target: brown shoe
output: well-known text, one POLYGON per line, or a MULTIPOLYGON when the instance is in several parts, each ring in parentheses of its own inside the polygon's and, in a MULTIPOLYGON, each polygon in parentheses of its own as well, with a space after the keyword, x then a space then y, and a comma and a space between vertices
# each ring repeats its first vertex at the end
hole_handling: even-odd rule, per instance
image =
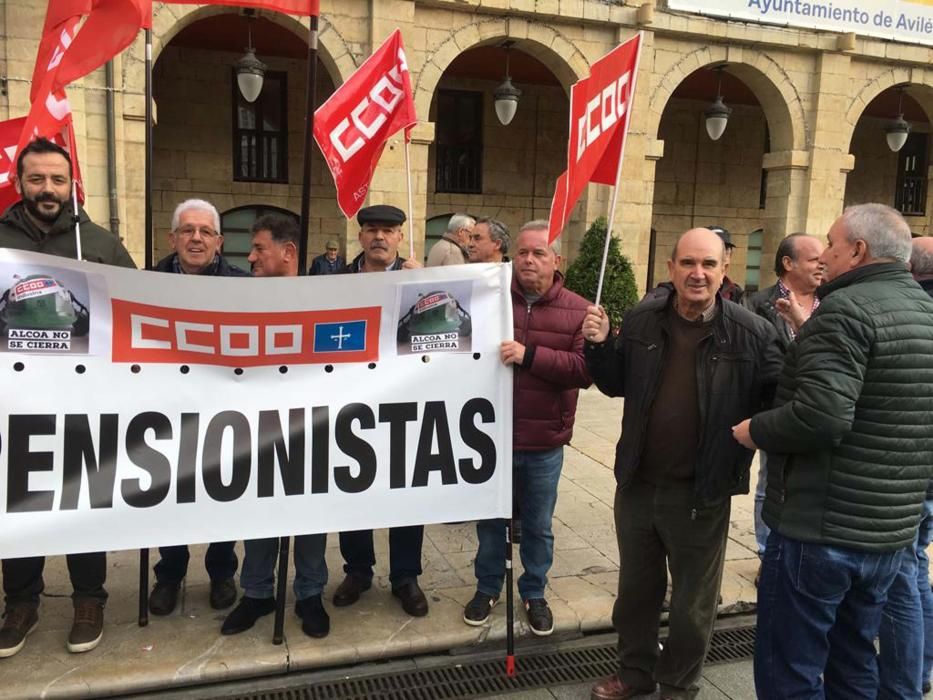
POLYGON ((628 700, 642 696, 650 695, 654 693, 655 688, 636 688, 627 684, 618 677, 618 674, 601 681, 591 689, 591 700, 628 700))
POLYGON ((371 585, 371 580, 366 579, 353 573, 349 573, 334 593, 332 600, 334 606, 339 607, 343 607, 351 605, 358 601, 362 593, 370 589, 371 585))
POLYGON ((0 659, 12 656, 19 652, 25 645, 27 636, 34 630, 38 623, 37 606, 29 604, 9 604, 4 614, 5 620, 3 627, 0 631, 0 659))
POLYGON ((397 587, 392 589, 392 595, 400 600, 403 610, 408 614, 414 617, 422 617, 427 615, 429 610, 429 605, 425 595, 415 580, 411 580, 397 587))
POLYGON ((103 605, 95 600, 76 600, 74 604, 74 620, 67 644, 67 650, 72 653, 78 653, 90 651, 98 645, 102 637, 103 631, 103 605))

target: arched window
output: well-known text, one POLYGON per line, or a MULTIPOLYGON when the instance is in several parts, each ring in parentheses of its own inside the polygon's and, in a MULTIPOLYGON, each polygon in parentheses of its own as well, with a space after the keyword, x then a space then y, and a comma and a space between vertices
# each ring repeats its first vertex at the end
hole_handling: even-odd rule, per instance
POLYGON ((221 227, 224 238, 223 255, 229 262, 246 271, 251 270, 247 259, 250 251, 251 235, 251 227, 256 220, 265 214, 276 214, 292 218, 297 224, 300 218, 289 210, 267 205, 248 205, 231 209, 221 214, 221 227))

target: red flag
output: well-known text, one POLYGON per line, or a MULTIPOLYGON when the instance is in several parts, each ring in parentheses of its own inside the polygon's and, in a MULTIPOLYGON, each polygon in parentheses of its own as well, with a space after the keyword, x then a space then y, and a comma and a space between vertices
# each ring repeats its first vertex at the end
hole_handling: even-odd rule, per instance
MULTIPOLYGON (((52 92, 56 91, 98 68, 129 46, 136 37, 146 21, 151 0, 91 0, 91 9, 73 41, 63 51, 59 63, 48 72, 53 75, 52 92)), ((49 0, 51 4, 60 0, 49 0)))
MULTIPOLYGON (((198 4, 219 5, 246 7, 251 7, 259 9, 266 9, 294 15, 307 16, 319 16, 319 0, 198 0, 198 4)), ((192 0, 162 0, 167 4, 187 4, 192 0)))
POLYGON ((315 111, 313 135, 328 164, 336 185, 339 206, 347 218, 354 216, 365 200, 374 171, 388 138, 404 127, 406 139, 410 137, 411 127, 417 122, 408 70, 400 30, 396 29, 377 51, 322 105, 315 111))
MULTIPOLYGON (((12 178, 16 171, 16 162, 15 157, 18 151, 18 145, 27 116, 0 122, 0 214, 20 198, 14 187, 12 178)), ((82 184, 72 120, 69 112, 63 127, 57 132, 48 137, 69 152, 72 162, 73 172, 77 185, 79 202, 84 203, 84 190, 82 184)))
POLYGON ((64 53, 74 39, 81 17, 91 10, 91 0, 59 0, 55 2, 49 1, 43 31, 38 50, 31 86, 30 101, 34 101, 44 78, 47 73, 57 67, 64 53))
POLYGON ((572 210, 584 188, 590 182, 615 185, 629 123, 641 44, 640 33, 610 52, 593 64, 590 76, 572 85, 567 169, 557 180, 549 218, 549 241, 555 240, 564 228, 572 210))

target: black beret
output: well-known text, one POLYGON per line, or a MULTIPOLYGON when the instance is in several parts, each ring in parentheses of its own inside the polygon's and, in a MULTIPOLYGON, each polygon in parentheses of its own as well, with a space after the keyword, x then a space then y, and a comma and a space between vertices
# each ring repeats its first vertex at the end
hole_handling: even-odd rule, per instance
POLYGON ((718 235, 722 240, 726 248, 736 248, 736 245, 732 242, 730 232, 723 227, 716 225, 707 226, 707 228, 718 235))
POLYGON ((377 224, 402 225, 406 220, 405 213, 399 208, 389 205, 373 205, 360 209, 357 215, 357 219, 360 226, 367 224, 377 224))

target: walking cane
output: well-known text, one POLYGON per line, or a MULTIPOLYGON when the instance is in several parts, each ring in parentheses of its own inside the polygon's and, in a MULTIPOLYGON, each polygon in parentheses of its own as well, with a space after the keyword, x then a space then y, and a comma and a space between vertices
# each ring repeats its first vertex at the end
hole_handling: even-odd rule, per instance
POLYGON ((149 548, 144 548, 139 550, 139 586, 138 609, 138 626, 143 627, 147 626, 148 622, 148 595, 149 548))
POLYGON ((290 537, 286 536, 279 539, 278 566, 275 615, 274 618, 274 628, 272 641, 274 645, 282 645, 284 637, 284 618, 286 591, 288 571, 288 561, 290 545, 290 537))
POLYGON ((506 575, 506 609, 507 643, 506 672, 508 677, 515 677, 514 636, 514 610, 512 552, 512 519, 507 520, 506 535, 505 571, 506 575))

